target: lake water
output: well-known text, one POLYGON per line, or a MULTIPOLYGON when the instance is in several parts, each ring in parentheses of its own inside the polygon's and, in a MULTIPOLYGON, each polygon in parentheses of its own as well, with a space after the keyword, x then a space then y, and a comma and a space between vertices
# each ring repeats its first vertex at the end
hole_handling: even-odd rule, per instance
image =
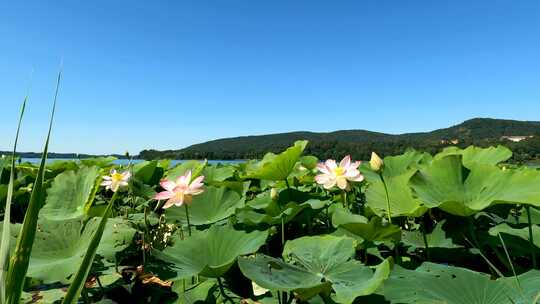
MULTIPOLYGON (((208 160, 208 164, 235 164, 244 162, 246 160, 208 160)), ((57 161, 75 161, 78 159, 64 158, 48 158, 46 163, 51 163, 57 161)), ((39 158, 22 158, 21 160, 24 164, 24 162, 28 162, 33 164, 37 164, 42 160, 39 158)), ((112 162, 117 165, 126 165, 129 163, 129 159, 117 159, 112 162)), ((180 163, 184 162, 189 160, 171 160, 171 166, 174 166, 180 163)), ((145 160, 139 159, 133 159, 131 163, 139 163, 145 160)), ((203 160, 198 160, 201 161, 203 160)))

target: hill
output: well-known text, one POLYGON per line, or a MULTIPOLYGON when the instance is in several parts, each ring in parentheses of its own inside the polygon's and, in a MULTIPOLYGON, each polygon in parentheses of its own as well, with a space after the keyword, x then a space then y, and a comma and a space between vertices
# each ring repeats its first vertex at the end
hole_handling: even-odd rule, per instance
POLYGON ((185 159, 233 159, 260 158, 267 152, 278 152, 289 146, 296 140, 305 139, 311 141, 306 151, 321 158, 340 157, 348 152, 358 159, 367 159, 372 150, 387 155, 401 153, 409 147, 434 153, 449 145, 466 146, 473 144, 480 146, 503 144, 521 153, 528 154, 523 156, 516 155, 515 158, 532 159, 540 156, 540 144, 538 139, 540 134, 540 121, 523 121, 481 118, 474 118, 457 125, 428 132, 397 134, 389 134, 364 130, 344 130, 325 133, 309 132, 295 132, 253 136, 247 136, 219 139, 197 144, 178 150, 168 150, 164 151, 148 150, 142 151, 139 156, 146 159, 164 158, 185 159), (503 138, 507 136, 534 136, 518 142, 514 142, 503 138))

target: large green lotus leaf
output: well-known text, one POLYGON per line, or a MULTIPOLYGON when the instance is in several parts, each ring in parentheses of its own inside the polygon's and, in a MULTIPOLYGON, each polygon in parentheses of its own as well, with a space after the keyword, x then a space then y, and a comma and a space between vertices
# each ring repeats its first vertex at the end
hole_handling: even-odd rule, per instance
MULTIPOLYGON (((241 208, 244 204, 245 197, 242 196, 235 191, 222 187, 218 188, 209 185, 202 194, 193 197, 193 199, 189 207, 189 215, 190 223, 194 225, 200 225, 211 224, 229 217, 230 216, 235 213, 236 208, 241 208)), ((181 208, 173 206, 173 207, 167 209, 166 214, 167 218, 174 221, 178 221, 182 223, 187 223, 186 219, 185 208, 181 206, 181 208)))
POLYGON ((495 166, 476 163, 471 171, 463 166, 460 155, 450 155, 443 158, 437 159, 418 170, 409 183, 418 197, 429 208, 438 207, 447 212, 460 216, 469 216, 495 203, 518 203, 536 205, 540 204, 540 171, 528 169, 514 170, 503 170, 495 166))
POLYGON ((315 169, 319 161, 317 157, 310 155, 306 155, 308 156, 303 156, 300 158, 300 162, 303 167, 309 170, 311 170, 315 169))
MULTIPOLYGON (((17 223, 15 224, 11 223, 10 226, 10 230, 9 228, 11 238, 9 242, 10 246, 10 252, 14 252, 13 251, 16 245, 17 239, 19 232, 22 228, 22 224, 17 223)), ((0 224, 0 240, 1 240, 3 228, 3 221, 1 221, 0 224)))
POLYGON ((261 255, 241 259, 239 264, 242 271, 245 275, 260 286, 273 290, 296 291, 300 290, 304 293, 311 289, 310 294, 314 295, 313 290, 322 290, 326 282, 330 282, 335 293, 333 297, 337 303, 351 303, 356 297, 373 293, 390 273, 390 262, 386 260, 376 267, 375 273, 368 267, 353 259, 355 252, 355 243, 353 239, 346 237, 338 237, 327 235, 323 236, 304 237, 287 242, 283 251, 283 256, 286 263, 280 260, 261 255))
MULTIPOLYGON (((130 245, 137 230, 132 227, 129 221, 120 217, 109 218, 97 251, 98 254, 109 260, 114 261, 116 253, 122 251, 130 245)), ((87 225, 94 226, 98 226, 101 219, 102 218, 97 217, 90 219, 87 225)))
MULTIPOLYGON (((91 218, 81 233, 82 222, 78 220, 54 221, 40 220, 30 260, 27 276, 36 279, 42 280, 46 283, 60 282, 65 283, 69 281, 70 276, 74 274, 78 269, 87 250, 93 235, 97 229, 99 224, 100 218, 91 218)), ((128 224, 123 219, 115 218, 111 218, 107 223, 103 237, 98 248, 97 253, 111 260, 114 258, 115 253, 124 249, 131 243, 135 230, 128 227, 128 224)))
POLYGON ((461 149, 456 147, 450 147, 446 148, 441 152, 435 155, 434 159, 441 159, 449 155, 462 155, 463 159, 463 165, 470 169, 476 164, 495 165, 505 161, 509 159, 512 155, 511 150, 503 146, 499 145, 500 146, 494 147, 483 148, 472 146, 470 146, 465 149, 461 149))
POLYGON ((278 155, 271 153, 266 154, 260 162, 251 165, 246 168, 246 178, 251 178, 276 181, 281 180, 285 180, 293 170, 297 162, 300 158, 308 142, 306 141, 296 141, 294 145, 278 155))
MULTIPOLYGON (((27 276, 44 281, 44 283, 51 283, 58 282, 67 283, 72 275, 76 272, 86 252, 91 239, 99 224, 99 218, 92 218, 86 225, 83 231, 81 231, 83 227, 82 221, 78 220, 51 221, 42 219, 38 223, 38 228, 32 252, 27 276)), ((123 219, 115 218, 111 218, 107 224, 104 235, 96 253, 110 259, 114 258, 115 253, 120 251, 129 246, 136 230, 126 227, 129 225, 123 219)), ((20 232, 21 224, 13 224, 11 230, 14 238, 20 232)), ((16 244, 14 240, 12 244, 16 244)))
POLYGON ((172 180, 174 180, 183 175, 188 171, 191 170, 192 174, 192 179, 193 179, 200 175, 202 172, 207 163, 206 161, 202 162, 201 162, 194 160, 190 160, 181 163, 176 166, 168 171, 166 174, 166 178, 172 180))
POLYGON ((243 257, 238 260, 240 268, 243 274, 258 285, 269 290, 294 291, 304 289, 312 289, 318 287, 322 287, 323 283, 320 276, 315 273, 310 272, 304 268, 287 263, 280 259, 267 256, 263 254, 256 254, 255 256, 243 257))
MULTIPOLYGON (((354 214, 347 210, 342 207, 335 207, 337 208, 333 208, 332 215, 331 220, 332 218, 332 225, 336 228, 337 228, 341 225, 352 223, 356 223, 365 224, 369 222, 369 219, 363 216, 364 215, 354 214)), ((332 207, 336 206, 338 205, 334 205, 332 207)))
MULTIPOLYGON (((384 164, 383 176, 388 190, 388 194, 392 216, 420 216, 428 209, 422 206, 421 201, 413 197, 410 187, 408 185, 409 179, 415 174, 418 163, 422 162, 429 158, 427 154, 425 154, 413 151, 409 151, 402 155, 389 157, 384 158, 385 166, 384 164)), ((384 186, 378 174, 366 169, 364 175, 369 185, 366 191, 366 201, 368 206, 379 216, 387 216, 387 200, 384 186)))
MULTIPOLYGON (((462 246, 454 244, 451 239, 446 237, 446 234, 442 228, 445 222, 446 221, 440 221, 435 227, 432 232, 426 235, 427 242, 429 248, 461 248, 462 246)), ((425 248, 425 245, 422 233, 419 229, 414 231, 403 231, 401 240, 404 245, 411 247, 411 249, 421 248, 425 248)))
POLYGON ((269 191, 263 192, 250 201, 246 203, 246 207, 237 210, 237 218, 238 222, 250 225, 254 225, 264 223, 271 225, 280 224, 283 216, 283 218, 286 223, 293 220, 299 213, 306 209, 317 210, 321 209, 332 202, 328 201, 322 201, 314 198, 310 194, 293 189, 287 189, 279 192, 277 200, 272 199, 269 191))
POLYGON ((540 170, 525 168, 500 170, 499 173, 507 178, 503 188, 499 190, 500 195, 497 199, 497 203, 517 203, 526 204, 538 207, 540 207, 540 183, 540 170))
POLYGON ((261 209, 265 209, 269 208, 273 201, 270 191, 266 191, 262 193, 261 193, 256 196, 251 200, 247 202, 246 201, 246 206, 248 206, 251 208, 260 210, 261 209))
POLYGON ((495 281, 490 279, 489 275, 472 271, 467 269, 431 263, 425 263, 413 271, 396 266, 389 277, 377 292, 393 303, 416 303, 477 304, 503 304, 511 303, 528 304, 532 303, 533 298, 540 289, 539 281, 540 277, 540 271, 534 270, 519 276, 519 280, 525 288, 521 291, 516 287, 515 278, 506 278, 495 281))
POLYGON ((203 171, 202 175, 206 176, 205 177, 205 182, 208 183, 218 182, 222 182, 229 178, 233 176, 236 169, 232 166, 222 166, 222 167, 214 165, 210 165, 212 166, 206 166, 203 171))
POLYGON ((38 223, 38 229, 33 247, 27 276, 36 279, 42 280, 46 283, 60 282, 65 283, 69 282, 69 277, 77 271, 87 250, 93 234, 98 227, 94 224, 87 225, 86 229, 81 234, 82 224, 81 220, 51 221, 45 221, 43 220, 38 223))
POLYGON ((142 182, 149 185, 157 183, 163 174, 163 168, 159 166, 158 161, 154 160, 155 161, 146 161, 138 163, 133 165, 133 176, 142 182))
MULTIPOLYGON (((507 223, 503 223, 489 229, 489 234, 493 236, 498 236, 498 233, 511 235, 522 239, 529 242, 529 228, 525 227, 520 229, 510 227, 507 223)), ((533 237, 533 242, 536 247, 540 248, 540 227, 536 225, 532 225, 533 237)))
POLYGON ((85 207, 90 205, 95 193, 96 182, 99 172, 97 167, 84 167, 77 171, 67 171, 60 174, 56 177, 48 191, 46 202, 40 213, 39 217, 43 219, 52 220, 66 220, 80 218, 85 214, 85 207))
POLYGON ((362 223, 363 222, 344 223, 340 224, 334 234, 335 235, 345 235, 356 239, 360 241, 364 240, 369 242, 380 241, 399 241, 401 236, 401 231, 399 226, 391 224, 384 224, 381 218, 374 216, 368 222, 362 223))
POLYGON ((512 286, 514 291, 517 292, 515 304, 528 304, 537 303, 540 299, 540 271, 535 269, 529 271, 518 276, 519 283, 517 282, 515 277, 506 277, 498 279, 497 282, 501 282, 508 286, 512 286))
MULTIPOLYGON (((306 209, 319 210, 331 202, 327 201, 322 201, 315 199, 310 199, 303 203, 290 202, 283 206, 280 206, 278 202, 272 201, 263 209, 259 209, 248 206, 237 211, 236 216, 238 222, 250 225, 255 225, 263 223, 270 225, 276 225, 281 223, 282 217, 285 223, 287 223, 291 221, 301 212, 306 209)), ((263 203, 262 199, 257 203, 263 203)))
POLYGON ((29 292, 23 292, 21 300, 21 303, 44 304, 49 304, 54 303, 61 300, 66 294, 66 290, 63 288, 58 288, 54 289, 44 290, 40 290, 29 292))
POLYGON ((231 227, 227 226, 218 226, 214 225, 210 229, 187 238, 183 240, 176 238, 174 245, 166 248, 162 251, 155 250, 154 253, 160 259, 171 264, 172 269, 176 272, 176 279, 187 278, 199 274, 206 277, 218 277, 223 275, 231 266, 236 260, 238 256, 254 253, 265 243, 268 233, 267 231, 256 231, 249 233, 235 230, 231 227))
POLYGON ((200 283, 195 286, 189 286, 184 292, 184 288, 186 281, 182 280, 175 281, 173 285, 172 290, 178 294, 178 298, 175 303, 180 304, 188 304, 203 303, 207 303, 212 294, 212 290, 217 288, 217 283, 215 279, 209 279, 205 281, 200 283))

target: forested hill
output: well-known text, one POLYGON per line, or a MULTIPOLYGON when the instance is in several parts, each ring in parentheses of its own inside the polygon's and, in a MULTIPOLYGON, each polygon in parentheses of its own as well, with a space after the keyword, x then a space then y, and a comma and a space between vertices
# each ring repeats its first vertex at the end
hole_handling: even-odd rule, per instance
POLYGON ((162 158, 185 159, 237 159, 260 158, 267 152, 278 152, 291 145, 294 141, 304 139, 311 141, 306 152, 322 158, 339 157, 347 153, 351 154, 358 159, 367 159, 372 151, 377 151, 383 155, 400 154, 408 148, 413 148, 434 153, 449 145, 455 145, 463 147, 473 144, 480 146, 503 144, 510 147, 515 153, 515 160, 526 160, 540 157, 540 121, 523 121, 481 118, 475 118, 454 126, 429 132, 409 133, 395 135, 363 130, 345 130, 326 133, 306 132, 295 132, 253 136, 248 136, 220 139, 193 145, 183 149, 162 151, 150 150, 145 150, 140 153, 140 158, 151 159, 162 158), (510 141, 504 136, 534 136, 517 142, 510 141))

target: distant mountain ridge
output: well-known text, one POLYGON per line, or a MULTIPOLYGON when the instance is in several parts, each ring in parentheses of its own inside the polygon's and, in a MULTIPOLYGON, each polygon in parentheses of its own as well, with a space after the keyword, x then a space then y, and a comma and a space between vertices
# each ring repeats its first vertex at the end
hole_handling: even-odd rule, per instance
POLYGON ((225 138, 192 145, 183 149, 162 151, 150 150, 145 150, 140 153, 140 157, 148 159, 161 158, 173 158, 182 159, 193 158, 226 159, 257 158, 268 152, 278 152, 291 145, 294 141, 304 139, 309 140, 308 152, 320 157, 331 156, 349 151, 359 157, 365 158, 368 149, 391 152, 397 154, 409 147, 430 151, 439 149, 449 143, 460 145, 476 144, 481 146, 491 144, 508 143, 502 136, 528 136, 540 134, 540 121, 524 121, 483 118, 474 118, 453 126, 428 132, 422 132, 398 134, 389 134, 364 130, 343 130, 331 132, 309 132, 305 131, 225 138), (366 148, 361 148, 362 144, 366 148))

